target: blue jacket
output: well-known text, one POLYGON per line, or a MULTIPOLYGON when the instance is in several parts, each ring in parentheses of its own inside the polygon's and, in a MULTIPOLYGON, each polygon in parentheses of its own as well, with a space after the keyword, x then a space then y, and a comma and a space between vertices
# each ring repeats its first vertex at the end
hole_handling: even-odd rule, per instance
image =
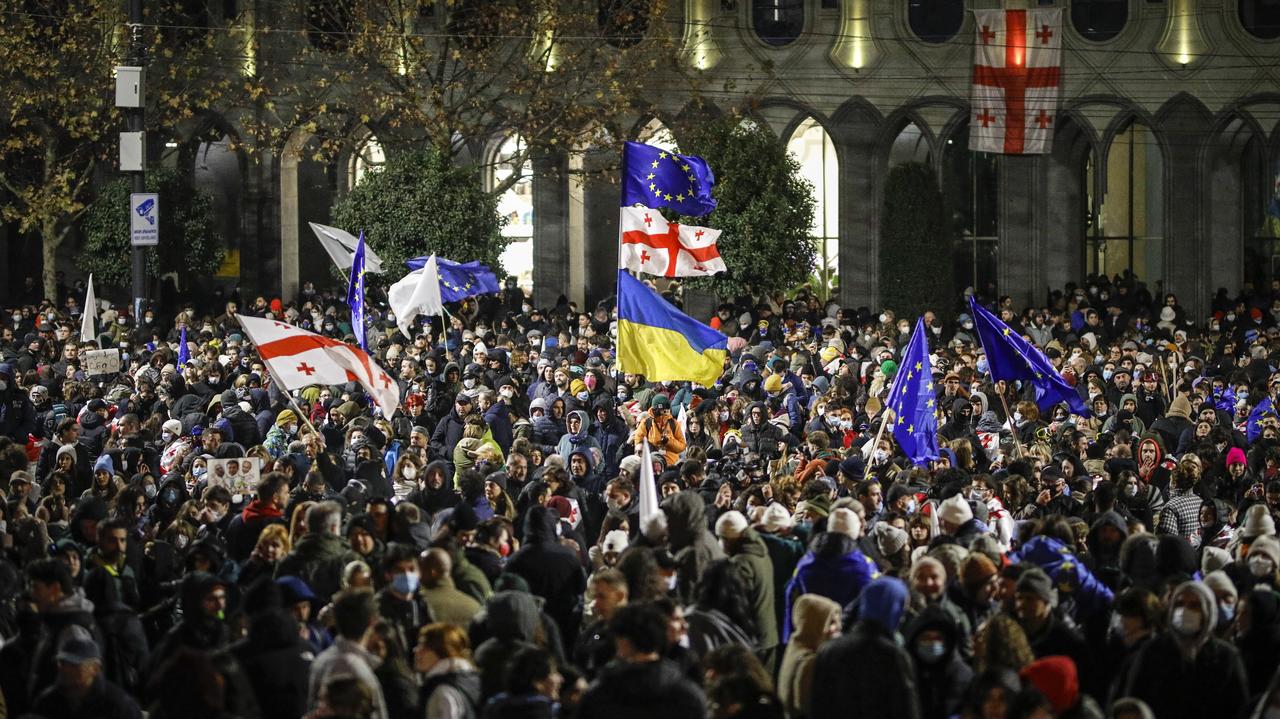
POLYGON ((1079 622, 1109 610, 1114 598, 1112 590, 1096 578, 1084 564, 1058 539, 1041 535, 1034 537, 1011 555, 1013 562, 1027 562, 1040 568, 1045 572, 1064 595, 1064 599, 1074 599, 1074 618, 1079 622))
POLYGON ((866 586, 879 576, 878 568, 873 561, 857 549, 856 541, 845 535, 827 532, 815 537, 808 552, 798 562, 795 572, 786 588, 785 622, 783 626, 783 641, 787 642, 793 629, 791 611, 796 599, 803 594, 817 594, 831 599, 844 607, 854 601, 866 586))

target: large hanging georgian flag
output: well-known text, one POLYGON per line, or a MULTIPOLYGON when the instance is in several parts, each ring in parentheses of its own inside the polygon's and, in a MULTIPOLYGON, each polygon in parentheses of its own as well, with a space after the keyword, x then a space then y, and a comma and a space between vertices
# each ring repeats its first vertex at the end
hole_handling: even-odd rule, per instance
POLYGON ((976 43, 971 98, 969 150, 1008 154, 1044 154, 1050 152, 1061 81, 1061 9, 1036 9, 1032 10, 975 10, 976 43))
POLYGON ((621 208, 620 225, 621 243, 621 266, 634 272, 642 271, 653 275, 669 277, 707 276, 728 270, 715 245, 721 231, 702 227, 669 223, 655 210, 641 206, 621 208))

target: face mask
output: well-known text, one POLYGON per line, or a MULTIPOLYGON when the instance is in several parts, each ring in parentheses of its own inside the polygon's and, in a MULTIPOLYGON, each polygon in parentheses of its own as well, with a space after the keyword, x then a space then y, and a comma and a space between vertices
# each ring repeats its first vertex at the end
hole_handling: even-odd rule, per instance
POLYGON ((1021 423, 1023 420, 1023 416, 1021 412, 1014 412, 1014 419, 1015 423, 1021 423))
POLYGON ((463 384, 465 388, 470 389, 474 387, 476 380, 469 378, 463 380, 463 384))
POLYGON ((1137 497, 1139 487, 1135 484, 1128 484, 1125 488, 1125 494, 1130 497, 1137 497))
POLYGON ((888 459, 888 452, 884 450, 876 449, 873 455, 875 463, 882 463, 888 459))
POLYGON ((1235 606, 1226 604, 1219 603, 1218 607, 1219 609, 1218 616, 1220 625, 1225 625, 1231 623, 1234 618, 1235 606))
POLYGON ((589 392, 584 391, 576 394, 575 397, 578 401, 582 402, 586 402, 590 397, 589 392))
POLYGON ((413 594, 418 589, 420 578, 416 572, 398 574, 394 576, 391 583, 393 590, 400 594, 409 595, 413 594))
POLYGON ((985 499, 981 490, 975 489, 969 493, 969 500, 980 503, 984 503, 985 499))
POLYGON ((148 316, 144 318, 145 323, 150 325, 153 321, 153 317, 148 316))
POLYGON ((167 432, 162 432, 161 438, 163 443, 167 444, 171 442, 174 437, 173 433, 165 431, 167 432))
POLYGON ((500 395, 505 399, 511 399, 514 395, 514 390, 509 387, 505 387, 501 390, 500 395))
POLYGON ((21 322, 22 320, 22 315, 20 314, 13 314, 12 318, 14 322, 21 322))
POLYGON ((1102 374, 1105 381, 1110 381, 1113 375, 1113 371, 1111 370, 1104 369, 1102 374))
POLYGON ((226 513, 225 511, 219 511, 217 512, 211 512, 210 514, 212 523, 216 523, 221 521, 225 517, 226 513))
POLYGON ((333 331, 335 327, 334 325, 330 324, 325 324, 324 326, 324 330, 327 331, 333 331))
POLYGON ((941 327, 936 327, 930 326, 930 330, 934 336, 940 335, 941 331, 941 327))
POLYGON ((149 485, 144 486, 144 495, 149 499, 154 499, 157 493, 157 488, 153 485, 149 485))
POLYGON ((887 315, 883 314, 880 314, 878 318, 879 322, 882 324, 886 322, 887 322, 887 315))
POLYGON ((924 661, 928 663, 933 663, 941 659, 945 654, 946 648, 944 642, 940 641, 919 641, 916 646, 918 656, 924 661))
POLYGON ((829 426, 837 426, 840 421, 840 417, 837 415, 826 415, 826 421, 829 426))
POLYGON ((192 470, 193 475, 197 480, 201 479, 205 475, 207 471, 207 467, 197 467, 192 470))
POLYGON ((908 515, 916 513, 917 507, 917 501, 913 498, 909 499, 905 510, 908 515))
POLYGON ((609 510, 619 511, 623 509, 624 505, 620 502, 611 498, 606 499, 606 504, 609 510))
POLYGON ((530 312, 532 309, 531 305, 527 304, 523 304, 521 308, 522 308, 522 312, 526 314, 530 312))
POLYGON ((408 465, 402 468, 402 475, 405 479, 412 480, 417 476, 417 472, 415 467, 411 465, 408 465))
POLYGON ((1194 635, 1198 633, 1202 627, 1203 617, 1200 612, 1194 610, 1190 611, 1183 607, 1176 607, 1172 613, 1171 624, 1172 628, 1179 633, 1186 635, 1194 635))
POLYGON ((1266 555, 1256 554, 1248 557, 1247 563, 1250 571, 1255 577, 1264 577, 1274 572, 1275 568, 1274 564, 1266 555))
POLYGON ((973 322, 969 321, 962 322, 962 328, 966 330, 972 330, 974 326, 973 322))

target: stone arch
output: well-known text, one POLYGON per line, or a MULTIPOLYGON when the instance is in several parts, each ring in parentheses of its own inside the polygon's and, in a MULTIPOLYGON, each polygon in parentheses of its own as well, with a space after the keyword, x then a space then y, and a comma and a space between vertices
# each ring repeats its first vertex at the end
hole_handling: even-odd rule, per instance
POLYGON ((786 135, 782 136, 788 151, 799 162, 801 174, 814 186, 815 211, 809 232, 818 252, 817 273, 823 284, 822 294, 825 298, 839 272, 840 260, 839 221, 841 160, 839 151, 827 126, 818 118, 808 114, 793 122, 786 135))
POLYGON ((1232 109, 1221 113, 1215 121, 1202 150, 1201 163, 1206 180, 1202 209, 1207 236, 1214 240, 1208 243, 1206 268, 1210 292, 1219 287, 1235 288, 1246 282, 1265 288, 1280 269, 1280 252, 1268 216, 1268 207, 1275 191, 1275 174, 1265 130, 1248 113, 1232 109))

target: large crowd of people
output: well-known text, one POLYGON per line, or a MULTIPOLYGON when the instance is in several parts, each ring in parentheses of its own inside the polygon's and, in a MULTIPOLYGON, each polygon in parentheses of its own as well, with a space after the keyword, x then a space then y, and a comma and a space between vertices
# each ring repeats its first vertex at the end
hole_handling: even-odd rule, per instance
POLYGON ((1280 387, 1280 286, 1211 298, 1211 316, 1197 317, 1132 278, 1090 278, 1021 309, 1002 296, 985 304, 1040 349, 1089 407, 1090 417, 1037 406, 1034 386, 992 381, 970 317, 951 308, 925 313, 940 458, 917 466, 895 444, 886 398, 917 318, 824 302, 811 291, 723 303, 709 323, 733 339, 722 377, 713 387, 615 372, 613 305, 536 307, 513 282, 401 334, 384 304, 367 301, 370 354, 400 383, 400 408, 388 417, 355 383, 282 392, 243 333, 237 315, 267 317, 350 342, 352 320, 342 297, 307 284, 295 300, 223 295, 211 302, 129 309, 94 307, 96 340, 81 342, 81 292, 71 287, 54 301, 25 297, 0 326, 0 717, 150 719, 501 719, 690 717, 998 719, 1280 717, 1280 424, 1272 407, 1280 387), (118 348, 120 372, 89 375, 85 352, 118 348), (659 509, 641 508, 642 482, 652 482, 659 509))

